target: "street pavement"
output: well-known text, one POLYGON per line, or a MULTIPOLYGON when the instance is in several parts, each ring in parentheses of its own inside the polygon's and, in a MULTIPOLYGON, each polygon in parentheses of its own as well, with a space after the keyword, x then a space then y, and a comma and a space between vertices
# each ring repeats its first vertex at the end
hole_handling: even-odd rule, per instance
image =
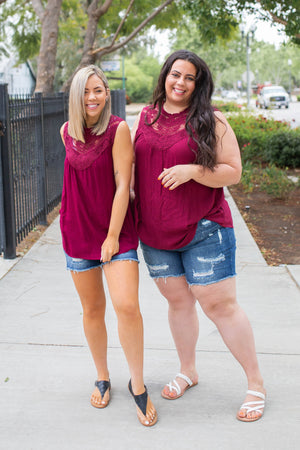
POLYGON ((215 327, 203 314, 199 307, 200 334, 197 346, 197 368, 199 372, 199 384, 176 401, 165 400, 159 395, 163 385, 174 377, 179 370, 178 361, 168 325, 166 303, 149 277, 141 253, 140 272, 140 301, 145 331, 145 381, 153 402, 158 410, 159 420, 153 428, 145 428, 138 422, 134 403, 127 389, 129 374, 125 358, 118 339, 116 317, 107 293, 108 356, 112 388, 110 405, 102 411, 91 407, 89 401, 95 379, 95 370, 82 329, 82 310, 70 276, 66 271, 58 217, 25 256, 11 261, 0 261, 0 450, 53 450, 144 449, 187 450, 192 449, 215 450, 265 449, 280 450, 297 450, 300 445, 300 348, 300 266, 268 267, 227 189, 226 196, 232 210, 237 240, 237 287, 239 301, 251 321, 255 335, 258 357, 268 393, 264 418, 254 423, 243 423, 236 420, 235 415, 244 398, 247 387, 243 371, 225 346, 215 327))

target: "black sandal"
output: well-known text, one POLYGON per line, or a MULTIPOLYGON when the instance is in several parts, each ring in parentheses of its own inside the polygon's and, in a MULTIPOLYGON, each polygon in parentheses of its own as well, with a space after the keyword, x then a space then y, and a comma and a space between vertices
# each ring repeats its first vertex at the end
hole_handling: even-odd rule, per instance
POLYGON ((110 381, 102 380, 95 382, 95 385, 98 389, 101 395, 101 403, 96 403, 91 399, 91 405, 97 408, 104 408, 107 406, 108 406, 110 399, 108 401, 104 401, 104 403, 102 403, 106 391, 111 389, 111 385, 110 381))
POLYGON ((130 378, 128 385, 128 388, 130 392, 134 399, 137 406, 143 415, 146 420, 146 421, 143 420, 138 413, 138 418, 141 424, 149 427, 154 425, 157 421, 157 415, 156 410, 154 416, 152 417, 152 421, 150 422, 146 415, 147 412, 148 394, 146 386, 145 387, 145 392, 141 394, 137 395, 134 394, 132 389, 131 380, 130 378))

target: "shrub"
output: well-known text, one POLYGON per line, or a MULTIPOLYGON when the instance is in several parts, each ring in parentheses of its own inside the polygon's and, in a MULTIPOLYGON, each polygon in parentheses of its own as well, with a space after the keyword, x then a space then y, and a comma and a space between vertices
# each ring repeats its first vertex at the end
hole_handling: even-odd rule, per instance
POLYGON ((242 160, 244 165, 248 161, 258 164, 269 163, 273 163, 281 167, 300 167, 300 162, 299 147, 300 129, 291 130, 290 125, 286 122, 267 119, 261 115, 257 116, 246 114, 233 114, 227 115, 228 120, 236 135, 241 151, 242 160))
POLYGON ((224 102, 220 100, 213 100, 213 106, 214 106, 218 109, 223 112, 237 112, 241 111, 242 106, 241 105, 231 101, 232 102, 224 102))
POLYGON ((253 165, 251 161, 247 161, 243 166, 242 174, 240 183, 242 184, 243 188, 243 190, 247 193, 252 192, 254 188, 258 182, 259 176, 259 169, 253 165))
POLYGON ((282 170, 274 166, 275 165, 270 165, 263 170, 260 182, 260 189, 266 192, 274 198, 282 198, 287 197, 290 192, 295 189, 295 185, 287 176, 286 170, 282 170))
POLYGON ((248 193, 252 192, 256 188, 265 192, 273 198, 284 198, 288 196, 290 192, 296 188, 297 184, 290 180, 287 175, 287 169, 283 170, 273 165, 268 166, 264 168, 255 165, 248 161, 244 165, 240 183, 241 183, 245 192, 248 193))
POLYGON ((266 161, 279 167, 291 167, 293 168, 300 167, 300 129, 296 130, 291 130, 287 132, 277 132, 267 140, 265 148, 265 157, 266 161))

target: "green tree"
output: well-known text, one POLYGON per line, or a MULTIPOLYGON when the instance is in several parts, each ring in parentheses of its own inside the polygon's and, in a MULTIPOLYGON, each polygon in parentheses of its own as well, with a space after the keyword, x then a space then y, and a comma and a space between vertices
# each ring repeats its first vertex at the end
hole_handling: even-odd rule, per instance
MULTIPOLYGON (((13 42, 19 53, 20 60, 31 58, 39 54, 37 68, 37 90, 47 93, 53 91, 53 87, 56 64, 57 44, 66 42, 75 44, 73 48, 67 45, 70 49, 68 57, 74 57, 73 71, 81 66, 99 61, 105 55, 116 51, 124 47, 140 33, 154 24, 158 29, 175 26, 180 11, 175 0, 166 0, 162 2, 155 0, 130 0, 124 5, 125 1, 101 0, 47 0, 32 0, 28 2, 20 0, 12 0, 6 4, 5 0, 2 0, 0 8, 0 35, 6 27, 12 28, 13 42)), ((72 79, 69 79, 63 88, 67 89, 72 79)), ((63 71, 63 62, 60 67, 63 71)))
MULTIPOLYGON (((145 54, 145 50, 140 50, 133 53, 131 57, 125 59, 126 93, 130 99, 131 102, 146 103, 151 100, 152 94, 158 78, 161 67, 161 65, 157 59, 153 55, 145 54)), ((107 72, 107 75, 111 89, 122 89, 122 80, 118 80, 110 79, 111 77, 122 78, 122 70, 115 72, 107 72)))
MULTIPOLYGON (((242 75, 246 70, 246 50, 245 45, 238 30, 231 32, 231 39, 225 40, 220 38, 216 38, 214 43, 209 44, 202 42, 197 31, 199 26, 190 20, 173 36, 172 50, 183 48, 187 48, 196 53, 206 61, 212 71, 216 87, 232 88, 236 88, 237 81, 242 79, 242 75)), ((255 77, 254 83, 263 83, 268 80, 273 84, 281 84, 289 90, 290 76, 292 86, 296 86, 300 84, 300 56, 299 47, 291 43, 277 48, 273 45, 265 42, 261 42, 254 39, 251 43, 250 67, 255 77), (291 66, 288 65, 288 59, 292 62, 291 66)))
POLYGON ((262 19, 277 24, 283 25, 287 36, 296 44, 300 46, 300 4, 299 0, 234 0, 230 1, 224 0, 183 0, 183 6, 192 19, 198 23, 199 31, 202 37, 207 36, 211 42, 215 42, 216 36, 213 29, 219 28, 219 34, 226 38, 228 29, 237 25, 237 16, 245 12, 253 13, 262 19))

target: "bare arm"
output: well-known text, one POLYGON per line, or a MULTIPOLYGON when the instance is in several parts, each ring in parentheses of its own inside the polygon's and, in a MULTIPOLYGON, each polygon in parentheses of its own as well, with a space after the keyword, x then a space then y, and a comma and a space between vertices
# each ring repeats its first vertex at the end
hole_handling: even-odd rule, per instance
MULTIPOLYGON (((130 186, 130 199, 134 201, 135 195, 134 189, 135 181, 134 175, 135 171, 135 156, 134 154, 133 159, 132 168, 130 186)), ((141 113, 139 113, 139 114, 133 125, 131 132, 131 136, 133 147, 134 145, 135 137, 138 126, 140 119, 141 113)))
POLYGON ((133 156, 133 149, 131 141, 129 128, 126 122, 121 122, 118 127, 115 138, 112 151, 116 191, 114 197, 109 227, 106 239, 103 243, 101 250, 101 257, 103 262, 110 261, 113 255, 119 252, 119 236, 121 231, 128 206, 129 198, 129 188, 133 156))
POLYGON ((193 164, 177 165, 169 168, 165 168, 158 178, 166 188, 172 190, 189 180, 193 180, 204 185, 214 188, 222 187, 238 183, 240 179, 242 170, 240 151, 236 137, 231 127, 222 113, 216 110, 215 114, 220 120, 217 119, 216 127, 217 145, 217 164, 213 171, 198 164, 193 164))
POLYGON ((61 126, 60 131, 61 139, 62 139, 64 146, 65 144, 63 134, 64 133, 64 129, 66 125, 67 122, 66 122, 61 126))

